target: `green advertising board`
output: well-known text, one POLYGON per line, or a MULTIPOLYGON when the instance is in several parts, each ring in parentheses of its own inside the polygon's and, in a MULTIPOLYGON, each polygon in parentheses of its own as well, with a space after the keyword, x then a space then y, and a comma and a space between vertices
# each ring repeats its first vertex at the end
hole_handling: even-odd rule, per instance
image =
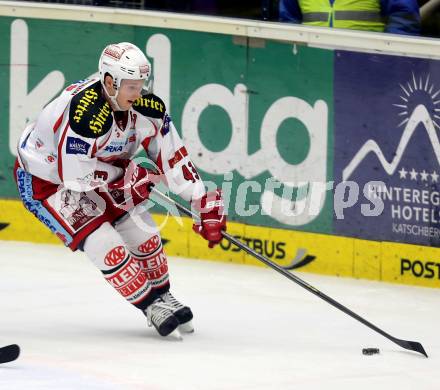
POLYGON ((72 82, 92 76, 97 72, 97 61, 104 46, 112 42, 130 41, 143 49, 153 64, 155 93, 163 98, 174 122, 204 179, 215 183, 231 194, 228 211, 230 219, 257 225, 284 227, 323 233, 330 232, 333 206, 328 190, 314 188, 332 180, 333 144, 333 51, 266 40, 253 40, 220 34, 113 24, 0 17, 0 83, 3 92, 0 97, 0 198, 18 198, 12 175, 17 140, 26 123, 35 119, 40 110, 72 82))

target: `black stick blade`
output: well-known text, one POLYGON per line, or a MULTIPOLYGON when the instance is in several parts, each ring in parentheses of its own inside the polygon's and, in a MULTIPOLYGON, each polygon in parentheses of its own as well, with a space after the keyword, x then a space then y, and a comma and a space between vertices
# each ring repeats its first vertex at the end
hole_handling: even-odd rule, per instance
POLYGON ((417 352, 425 356, 425 357, 429 357, 428 356, 424 348, 421 343, 413 341, 409 341, 397 339, 396 339, 392 341, 394 341, 403 348, 417 352))
POLYGON ((13 345, 9 345, 0 348, 0 364, 10 362, 15 360, 19 357, 20 353, 20 347, 16 344, 11 344, 13 345))

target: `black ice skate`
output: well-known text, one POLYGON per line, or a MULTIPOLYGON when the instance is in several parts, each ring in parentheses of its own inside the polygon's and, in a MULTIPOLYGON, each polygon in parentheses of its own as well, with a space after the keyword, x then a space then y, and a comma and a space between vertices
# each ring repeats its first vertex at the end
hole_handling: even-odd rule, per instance
POLYGON ((160 298, 157 298, 152 304, 148 306, 144 313, 147 318, 148 327, 153 325, 161 336, 167 336, 172 334, 179 339, 181 339, 180 333, 178 329, 179 325, 179 322, 176 316, 174 316, 172 307, 170 305, 160 298))
POLYGON ((192 323, 193 315, 191 309, 187 306, 185 306, 181 303, 180 303, 169 291, 161 295, 161 299, 170 306, 174 315, 177 319, 179 323, 179 330, 186 333, 190 333, 194 332, 194 328, 192 323))

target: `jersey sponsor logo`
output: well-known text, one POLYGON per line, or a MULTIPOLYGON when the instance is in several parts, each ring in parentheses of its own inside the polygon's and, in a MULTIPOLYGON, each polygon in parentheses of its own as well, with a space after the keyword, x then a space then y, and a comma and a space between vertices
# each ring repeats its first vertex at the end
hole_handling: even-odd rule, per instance
MULTIPOLYGON (((142 300, 144 296, 146 296, 150 293, 151 289, 151 285, 152 284, 148 283, 144 285, 143 286, 143 287, 138 290, 133 294, 132 294, 130 298, 126 298, 128 301, 134 304, 136 304, 136 301, 140 301, 142 300)), ((145 276, 145 280, 146 280, 146 276, 144 275, 145 276)))
POLYGON ((44 208, 41 202, 33 199, 33 190, 32 175, 19 168, 16 173, 17 177, 17 184, 20 196, 25 207, 32 213, 53 232, 57 233, 58 229, 49 218, 44 215, 44 208))
POLYGON ((135 107, 140 107, 151 108, 162 113, 164 112, 164 104, 156 98, 156 101, 154 98, 156 97, 152 94, 151 97, 142 97, 136 100, 133 105, 135 107))
POLYGON ((135 101, 133 105, 133 109, 138 112, 147 117, 156 118, 163 118, 166 111, 165 109, 165 105, 161 99, 155 95, 151 94, 147 94, 149 95, 144 95, 140 98, 135 101))
POLYGON ((100 82, 97 82, 84 90, 74 97, 72 99, 69 116, 71 127, 78 134, 92 138, 96 138, 110 130, 113 122, 112 111, 108 102, 102 97, 100 87, 101 86, 100 82))
POLYGON ((157 283, 159 278, 160 280, 165 274, 167 278, 168 271, 167 258, 162 248, 158 253, 146 259, 137 259, 146 273, 149 280, 155 285, 155 280, 157 283))
MULTIPOLYGON (((112 286, 116 288, 120 288, 127 284, 135 279, 143 273, 139 263, 132 258, 120 268, 117 272, 106 278, 112 286)), ((145 277, 143 280, 145 281, 145 277)))
POLYGON ((166 264, 167 260, 168 259, 162 249, 159 253, 153 256, 149 259, 143 261, 142 263, 145 267, 145 268, 149 270, 153 270, 159 268, 164 264, 166 264))
POLYGON ((82 154, 87 155, 90 147, 90 144, 86 142, 81 139, 73 137, 67 137, 66 148, 66 153, 69 154, 82 154))
POLYGON ((85 112, 86 112, 91 108, 89 107, 94 105, 96 100, 99 98, 98 93, 92 88, 88 89, 87 89, 77 103, 76 107, 75 107, 73 119, 76 123, 80 123, 83 117, 85 112))
MULTIPOLYGON (((106 146, 104 150, 110 152, 120 152, 123 150, 124 146, 128 144, 128 139, 125 139, 121 140, 114 140, 109 143, 110 144, 106 146)), ((117 137, 120 137, 121 132, 117 132, 117 137)))
POLYGON ((103 106, 99 108, 98 113, 93 115, 92 118, 93 118, 89 123, 89 127, 93 132, 94 134, 98 135, 102 133, 104 125, 105 125, 108 118, 111 113, 111 110, 109 105, 106 101, 103 106))
MULTIPOLYGON (((23 170, 18 168, 17 173, 17 179, 18 189, 22 199, 25 202, 32 202, 33 200, 32 180, 32 176, 23 170)), ((30 208, 25 204, 28 209, 30 208)))
POLYGON ((168 280, 168 266, 166 262, 162 263, 158 268, 146 271, 147 278, 151 281, 153 286, 157 287, 158 285, 162 284, 168 280))
POLYGON ((123 150, 123 146, 118 146, 108 145, 104 150, 111 153, 116 152, 121 152, 123 150))
POLYGON ((118 246, 109 251, 105 257, 104 262, 107 266, 115 266, 119 264, 125 259, 126 255, 125 247, 123 246, 118 246))
POLYGON ((158 235, 156 235, 151 238, 139 246, 138 249, 141 253, 151 253, 155 251, 161 245, 161 241, 158 235))
POLYGON ((120 294, 125 297, 139 296, 140 292, 145 290, 148 291, 148 286, 145 285, 147 281, 147 275, 143 271, 137 261, 131 259, 128 263, 121 268, 117 273, 106 278, 109 283, 116 289, 117 289, 120 294))

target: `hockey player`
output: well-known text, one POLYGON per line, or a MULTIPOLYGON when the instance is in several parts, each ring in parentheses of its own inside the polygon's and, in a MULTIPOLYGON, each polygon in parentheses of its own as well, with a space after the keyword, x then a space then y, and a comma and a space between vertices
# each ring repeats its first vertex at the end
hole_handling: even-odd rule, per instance
POLYGON ((210 247, 220 242, 226 223, 220 191, 206 193, 204 185, 185 148, 161 99, 145 90, 151 71, 151 65, 141 50, 132 44, 124 42, 107 46, 103 51, 99 60, 99 78, 80 81, 69 86, 41 112, 36 121, 27 126, 19 141, 15 175, 20 196, 25 206, 72 250, 81 249, 101 271, 105 279, 130 303, 141 310, 146 315, 149 326, 153 325, 162 337, 181 331, 193 331, 191 309, 178 301, 171 295, 167 261, 158 230, 143 202, 148 199, 152 186, 160 181, 164 182, 170 190, 193 204, 200 213, 201 220, 194 225, 194 230, 208 240, 210 247), (132 159, 140 146, 158 169, 152 170, 136 164, 132 159), (144 228, 135 223, 135 217, 143 220, 144 228))

